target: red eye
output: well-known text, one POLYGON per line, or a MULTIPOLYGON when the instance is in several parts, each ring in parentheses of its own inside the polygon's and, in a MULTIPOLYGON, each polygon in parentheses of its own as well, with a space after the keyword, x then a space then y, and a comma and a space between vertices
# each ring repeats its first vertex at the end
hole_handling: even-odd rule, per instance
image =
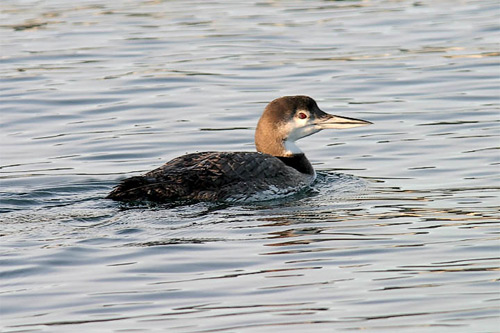
POLYGON ((298 116, 300 119, 304 119, 308 117, 307 116, 305 113, 301 112, 299 114, 298 112, 298 116))

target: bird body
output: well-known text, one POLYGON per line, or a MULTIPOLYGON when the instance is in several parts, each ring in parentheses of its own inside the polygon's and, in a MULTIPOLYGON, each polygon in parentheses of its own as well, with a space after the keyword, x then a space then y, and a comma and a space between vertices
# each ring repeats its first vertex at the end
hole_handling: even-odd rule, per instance
POLYGON ((143 175, 124 179, 106 198, 121 201, 143 201, 164 202, 184 200, 205 201, 258 201, 291 194, 312 183, 316 175, 312 166, 304 154, 295 144, 296 140, 327 128, 347 128, 370 124, 369 122, 357 119, 330 115, 320 110, 312 98, 305 96, 290 96, 279 98, 269 103, 260 119, 256 129, 255 141, 258 152, 201 152, 184 155, 173 159, 162 166, 143 175))
POLYGON ((139 200, 158 201, 162 202, 180 200, 227 201, 243 201, 258 197, 260 193, 266 192, 266 196, 284 194, 288 193, 297 188, 309 185, 314 179, 312 173, 306 176, 295 168, 286 164, 282 159, 266 154, 255 152, 203 152, 184 155, 173 159, 162 166, 143 175, 125 179, 108 197, 117 200, 139 200), (282 184, 288 184, 284 188, 282 184))

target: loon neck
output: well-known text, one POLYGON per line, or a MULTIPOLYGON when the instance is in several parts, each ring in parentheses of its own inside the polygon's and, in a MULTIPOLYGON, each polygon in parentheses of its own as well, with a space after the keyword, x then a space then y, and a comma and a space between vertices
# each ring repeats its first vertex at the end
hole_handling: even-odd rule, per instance
POLYGON ((315 175, 315 173, 314 169, 307 158, 304 153, 298 153, 300 154, 295 154, 288 156, 275 156, 278 158, 288 166, 293 168, 302 173, 305 174, 313 176, 315 175))
POLYGON ((257 151, 277 157, 288 166, 293 168, 302 173, 308 175, 315 176, 315 171, 304 153, 296 146, 294 141, 290 140, 284 140, 278 136, 272 136, 269 132, 257 131, 255 140, 257 151))

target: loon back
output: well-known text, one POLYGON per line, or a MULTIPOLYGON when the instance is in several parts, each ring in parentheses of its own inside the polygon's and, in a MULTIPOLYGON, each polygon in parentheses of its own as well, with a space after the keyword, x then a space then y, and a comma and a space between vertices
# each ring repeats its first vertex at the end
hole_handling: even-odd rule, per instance
POLYGON ((203 152, 184 155, 171 160, 162 166, 141 176, 124 179, 107 197, 114 200, 127 201, 147 200, 158 202, 165 202, 179 200, 194 200, 213 201, 228 200, 243 201, 258 196, 261 192, 269 191, 268 195, 293 193, 299 188, 310 184, 314 179, 314 171, 308 160, 303 154, 289 158, 280 158, 256 152, 203 152))

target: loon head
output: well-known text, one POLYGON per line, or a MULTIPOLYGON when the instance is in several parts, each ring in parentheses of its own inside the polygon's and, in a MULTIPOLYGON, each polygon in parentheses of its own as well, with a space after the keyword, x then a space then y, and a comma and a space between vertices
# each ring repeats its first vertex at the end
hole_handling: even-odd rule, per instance
POLYGON ((318 132, 323 129, 340 129, 351 128, 371 124, 371 122, 363 120, 332 115, 325 112, 320 109, 312 98, 307 96, 284 96, 276 99, 269 103, 265 109, 258 123, 255 134, 255 142, 257 151, 275 156, 285 157, 303 153, 295 144, 295 141, 302 138, 318 132))

